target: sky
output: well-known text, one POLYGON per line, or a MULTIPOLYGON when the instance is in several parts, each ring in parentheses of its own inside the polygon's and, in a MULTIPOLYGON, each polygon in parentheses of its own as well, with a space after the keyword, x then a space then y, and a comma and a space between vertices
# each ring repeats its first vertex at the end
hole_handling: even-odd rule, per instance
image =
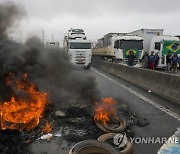
MULTIPOLYGON (((44 39, 51 41, 51 40, 58 41, 63 40, 64 36, 70 28, 80 28, 84 29, 88 39, 95 40, 101 38, 106 34, 111 32, 118 33, 129 32, 144 28, 145 29, 151 28, 154 29, 164 29, 164 34, 169 35, 180 35, 180 0, 9 0, 7 1, 12 1, 18 5, 25 9, 25 16, 17 26, 9 31, 11 36, 24 39, 32 35, 36 35, 42 38, 42 31, 44 31, 44 39)), ((6 1, 8 0, 4 0, 0 0, 0 2, 6 1)))

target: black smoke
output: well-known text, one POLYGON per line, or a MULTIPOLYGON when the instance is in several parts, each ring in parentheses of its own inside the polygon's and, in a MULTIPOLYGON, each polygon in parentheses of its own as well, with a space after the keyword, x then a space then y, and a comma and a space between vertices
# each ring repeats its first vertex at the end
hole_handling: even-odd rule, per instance
POLYGON ((86 75, 82 75, 82 70, 76 67, 69 63, 69 58, 63 49, 59 49, 45 48, 43 43, 38 37, 34 36, 29 38, 26 42, 22 44, 12 41, 8 37, 8 30, 13 26, 20 22, 20 21, 24 16, 26 14, 24 10, 11 2, 6 2, 4 3, 0 3, 0 101, 8 99, 10 94, 10 88, 6 86, 4 79, 10 72, 14 74, 17 78, 23 76, 24 73, 27 73, 30 79, 34 82, 38 89, 38 90, 47 92, 51 102, 61 102, 62 99, 66 97, 70 99, 74 97, 76 98, 85 100, 89 102, 93 102, 98 99, 99 93, 96 87, 95 80, 93 76, 86 75))
POLYGON ((14 26, 19 23, 19 22, 25 15, 25 11, 20 5, 16 5, 12 2, 4 1, 6 2, 1 2, 0 5, 0 39, 2 40, 6 38, 7 38, 7 31, 13 26, 14 26))

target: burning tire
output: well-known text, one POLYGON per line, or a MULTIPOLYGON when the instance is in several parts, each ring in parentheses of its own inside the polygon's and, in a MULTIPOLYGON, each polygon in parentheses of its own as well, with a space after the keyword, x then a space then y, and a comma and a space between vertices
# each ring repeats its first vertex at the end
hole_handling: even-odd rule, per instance
POLYGON ((113 98, 109 97, 110 98, 101 98, 96 104, 94 111, 94 121, 99 128, 105 132, 111 132, 118 133, 124 131, 126 128, 126 124, 125 120, 120 119, 117 111, 117 107, 115 105, 118 103, 113 98))
POLYGON ((96 122, 97 127, 101 129, 103 131, 109 133, 114 132, 112 133, 116 133, 123 132, 126 128, 126 122, 127 121, 123 120, 120 119, 117 126, 115 127, 108 125, 109 124, 106 125, 102 122, 98 120, 94 119, 95 124, 96 122))
POLYGON ((121 154, 121 152, 109 144, 108 143, 95 140, 86 140, 82 141, 74 145, 71 149, 69 153, 70 154, 86 154, 90 153, 103 154, 101 153, 106 154, 121 154))
MULTIPOLYGON (((133 146, 131 142, 130 142, 128 138, 126 145, 125 143, 125 147, 124 145, 120 150, 121 153, 124 154, 132 154, 133 152, 133 146)), ((107 133, 102 135, 96 140, 104 142, 110 139, 114 140, 113 139, 116 134, 117 133, 115 133, 107 133)))

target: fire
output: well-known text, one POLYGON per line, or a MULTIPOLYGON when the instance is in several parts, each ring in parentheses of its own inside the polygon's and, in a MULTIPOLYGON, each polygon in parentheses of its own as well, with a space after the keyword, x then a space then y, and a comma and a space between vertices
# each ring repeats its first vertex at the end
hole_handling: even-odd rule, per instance
POLYGON ((110 117, 113 118, 118 119, 117 108, 116 110, 115 105, 117 102, 112 98, 102 98, 99 104, 98 102, 96 105, 94 119, 100 121, 102 121, 104 125, 107 125, 107 123, 110 119, 110 117))
POLYGON ((39 120, 43 115, 47 102, 47 95, 46 93, 37 91, 37 90, 33 82, 30 81, 27 74, 23 74, 25 75, 20 79, 19 77, 14 83, 13 79, 15 78, 15 75, 11 73, 5 78, 6 84, 8 86, 12 88, 13 93, 9 101, 6 101, 2 103, 0 103, 0 121, 1 119, 0 127, 2 130, 7 129, 29 130, 30 130, 34 128, 39 124, 39 120))
POLYGON ((48 133, 52 131, 52 128, 49 122, 47 120, 45 128, 43 128, 43 132, 46 133, 48 133))

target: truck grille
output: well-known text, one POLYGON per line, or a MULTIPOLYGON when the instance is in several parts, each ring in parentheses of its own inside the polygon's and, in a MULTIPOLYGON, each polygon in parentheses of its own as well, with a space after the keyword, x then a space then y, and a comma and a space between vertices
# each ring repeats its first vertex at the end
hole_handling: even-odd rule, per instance
POLYGON ((80 58, 76 58, 76 64, 85 64, 85 59, 80 58))

